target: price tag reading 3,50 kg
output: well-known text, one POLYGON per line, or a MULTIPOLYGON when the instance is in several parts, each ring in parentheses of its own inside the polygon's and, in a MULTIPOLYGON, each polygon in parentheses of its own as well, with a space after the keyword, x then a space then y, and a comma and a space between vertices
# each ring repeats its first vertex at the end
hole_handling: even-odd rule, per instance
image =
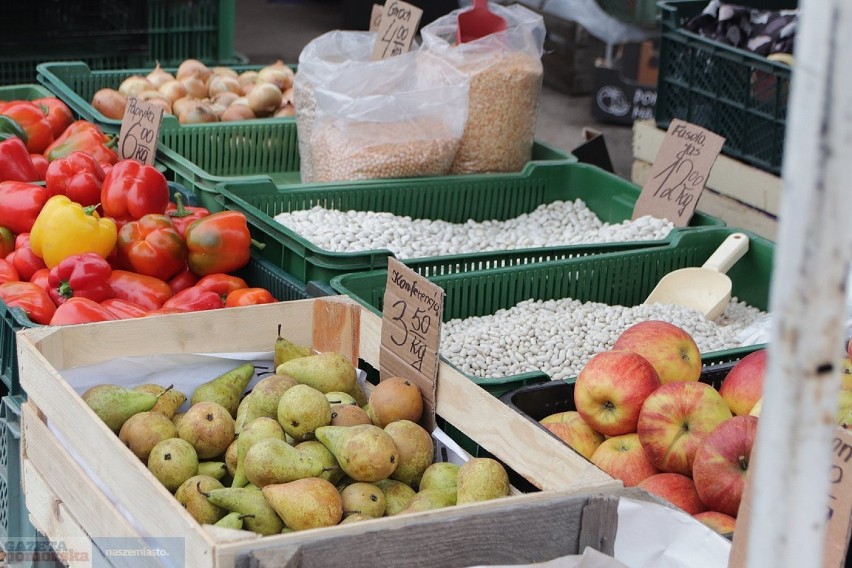
POLYGON ((371 59, 375 61, 385 59, 408 52, 417 30, 418 25, 422 15, 422 9, 399 0, 387 0, 384 6, 371 59))
POLYGON ((389 258, 388 275, 384 298, 380 354, 380 367, 382 379, 396 376, 410 379, 420 388, 424 401, 424 415, 423 426, 430 430, 435 426, 434 421, 438 359, 444 303, 444 291, 395 259, 389 258))
POLYGON ((119 139, 118 153, 122 159, 133 159, 148 165, 153 165, 156 155, 156 149, 163 112, 163 107, 151 104, 135 97, 129 97, 122 121, 119 139))

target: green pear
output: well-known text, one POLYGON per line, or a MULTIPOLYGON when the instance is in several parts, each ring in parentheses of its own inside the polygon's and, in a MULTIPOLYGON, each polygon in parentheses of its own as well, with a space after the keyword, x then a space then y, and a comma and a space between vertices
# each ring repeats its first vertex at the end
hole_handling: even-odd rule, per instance
POLYGON ((244 425, 259 417, 264 417, 277 419, 278 406, 281 396, 291 387, 297 384, 293 378, 282 375, 271 375, 258 382, 244 401, 248 401, 246 407, 242 424, 238 423, 237 434, 244 425))
POLYGON ((162 414, 152 411, 146 411, 131 416, 122 426, 119 432, 119 438, 141 461, 146 462, 151 451, 156 444, 164 440, 177 437, 177 430, 171 420, 162 414))
POLYGON ((136 391, 112 384, 101 384, 92 387, 82 394, 82 398, 95 413, 114 433, 118 434, 122 426, 130 417, 141 412, 149 411, 156 403, 158 399, 156 395, 136 391))
POLYGON ((342 499, 344 516, 358 513, 368 515, 371 517, 376 518, 384 516, 386 508, 386 499, 382 490, 376 484, 361 482, 357 482, 347 486, 340 494, 342 499))
POLYGON ((332 415, 330 425, 337 426, 351 426, 359 424, 373 424, 367 413, 361 408, 355 405, 343 404, 336 404, 331 407, 332 415))
POLYGON ((186 413, 180 423, 178 430, 179 437, 191 443, 196 450, 199 458, 203 460, 222 458, 235 437, 234 421, 227 409, 215 402, 197 402, 186 413))
POLYGON ((244 464, 245 475, 249 482, 261 488, 267 485, 285 483, 299 479, 319 476, 323 470, 322 465, 311 457, 297 450, 282 440, 275 438, 270 438, 259 441, 250 447, 245 455, 244 464))
POLYGON ((419 490, 438 488, 456 488, 459 468, 459 465, 449 462, 437 462, 430 465, 423 473, 418 486, 419 490))
POLYGON ((248 484, 249 480, 245 477, 245 458, 246 454, 251 447, 258 442, 265 439, 275 438, 283 441, 285 436, 283 430, 278 422, 271 418, 261 417, 254 420, 246 426, 244 430, 237 439, 237 463, 235 472, 233 478, 232 487, 242 487, 248 484))
POLYGON ((215 402, 226 408, 233 418, 236 418, 237 409, 242 398, 243 393, 254 375, 255 369, 251 363, 244 363, 232 369, 197 387, 192 395, 191 402, 193 406, 200 402, 215 402))
POLYGON ((188 442, 179 438, 170 438, 159 443, 152 449, 148 459, 147 467, 156 478, 171 492, 175 492, 184 481, 197 474, 198 470, 198 458, 195 450, 192 445, 188 442))
POLYGON ((310 477, 289 482, 269 485, 262 488, 262 494, 283 521, 286 526, 296 531, 336 525, 342 520, 343 512, 342 499, 336 488, 331 483, 317 477, 310 477))
POLYGON ((341 480, 344 474, 334 456, 322 443, 316 440, 307 440, 296 445, 295 449, 307 455, 319 463, 324 468, 319 477, 335 484, 341 480))
POLYGON ((350 524, 356 522, 373 519, 374 518, 369 515, 364 514, 360 513, 356 513, 345 516, 339 524, 343 525, 344 524, 350 524))
POLYGON ((180 504, 184 506, 191 516, 200 524, 214 524, 227 514, 227 510, 209 502, 204 494, 214 489, 219 489, 224 486, 217 480, 207 475, 196 475, 185 481, 176 491, 175 496, 180 504))
POLYGON ((231 512, 227 514, 214 524, 214 526, 236 530, 243 530, 244 524, 244 518, 253 516, 251 515, 246 515, 236 512, 231 512))
POLYGON ((312 436, 316 428, 329 425, 331 421, 331 406, 323 393, 308 385, 298 384, 285 391, 280 399, 277 411, 277 418, 286 433, 296 440, 301 441, 312 436))
POLYGON ((226 477, 227 473, 227 467, 224 462, 214 461, 199 462, 199 475, 206 475, 211 477, 220 481, 226 477))
POLYGON ((261 492, 256 489, 246 488, 222 488, 209 491, 205 495, 210 502, 229 511, 244 514, 243 522, 246 529, 264 535, 278 534, 285 525, 261 492))
POLYGON ((235 421, 235 434, 239 435, 242 429, 248 422, 249 410, 249 405, 252 394, 251 392, 244 396, 238 405, 235 421))
POLYGON ((276 369, 276 374, 288 375, 301 384, 306 384, 324 393, 339 391, 347 393, 355 397, 357 388, 356 369, 350 361, 341 354, 334 352, 325 352, 320 354, 294 359, 279 365, 276 369))
POLYGON ((354 426, 326 426, 318 428, 315 433, 316 438, 326 446, 336 458, 342 470, 355 481, 375 482, 390 476, 397 466, 399 459, 399 452, 391 436, 382 429, 372 425, 356 425, 354 426))
POLYGON ((278 335, 274 347, 274 364, 276 368, 281 364, 291 360, 312 355, 314 352, 310 347, 297 344, 281 336, 281 331, 279 325, 278 335))
POLYGON ((396 468, 391 475, 392 478, 412 486, 417 486, 424 471, 434 462, 434 445, 431 435, 417 423, 407 420, 398 420, 388 424, 384 429, 392 438, 399 452, 399 460, 396 468))
POLYGON ((186 395, 182 392, 173 388, 168 388, 153 384, 142 384, 132 389, 139 392, 145 392, 159 397, 151 411, 161 413, 170 420, 187 399, 186 395))
POLYGON ((185 416, 186 412, 176 412, 172 417, 171 419, 176 428, 179 428, 180 424, 180 422, 183 418, 185 416))
POLYGON ((399 481, 391 479, 385 479, 374 483, 384 492, 386 504, 385 516, 392 516, 397 514, 406 509, 416 494, 415 490, 409 486, 399 481))
POLYGON ((225 462, 227 469, 227 473, 229 477, 234 478, 236 471, 238 459, 238 442, 239 438, 236 438, 228 447, 225 454, 225 462))
POLYGON ((472 458, 459 467, 457 485, 457 503, 460 504, 483 501, 504 497, 509 494, 510 484, 507 472, 501 463, 491 458, 472 458))
POLYGON ((397 514, 404 514, 430 510, 443 508, 455 505, 457 501, 457 493, 455 488, 449 489, 428 489, 417 492, 410 502, 407 508, 397 514))
POLYGON ((339 404, 346 405, 357 405, 355 398, 347 393, 338 391, 333 391, 324 394, 329 401, 332 406, 339 404))

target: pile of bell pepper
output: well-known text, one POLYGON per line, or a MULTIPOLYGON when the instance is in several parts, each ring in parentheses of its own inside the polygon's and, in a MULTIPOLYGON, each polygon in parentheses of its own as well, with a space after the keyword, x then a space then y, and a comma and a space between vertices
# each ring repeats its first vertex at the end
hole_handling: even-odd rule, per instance
POLYGON ((34 323, 49 325, 74 324, 275 302, 269 290, 249 286, 242 278, 229 274, 249 263, 252 241, 244 214, 231 211, 211 213, 205 208, 185 206, 179 193, 172 202, 166 177, 157 169, 132 160, 118 160, 107 139, 94 124, 72 120, 72 115, 60 100, 0 102, 0 299, 9 306, 22 308, 34 323), (44 175, 32 176, 35 154, 45 158, 44 175), (31 182, 45 180, 44 186, 31 182))

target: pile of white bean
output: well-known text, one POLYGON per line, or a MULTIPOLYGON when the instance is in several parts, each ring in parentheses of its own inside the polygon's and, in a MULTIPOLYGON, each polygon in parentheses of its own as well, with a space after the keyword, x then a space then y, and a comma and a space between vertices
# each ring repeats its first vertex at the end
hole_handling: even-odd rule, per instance
POLYGON ((632 324, 648 320, 663 320, 682 328, 692 336, 702 354, 741 346, 738 334, 766 314, 734 298, 721 316, 713 321, 706 320, 699 312, 680 306, 657 304, 641 304, 633 307, 615 306, 566 298, 558 300, 526 300, 509 309, 501 310, 492 315, 451 320, 442 325, 441 354, 464 373, 481 378, 506 377, 538 369, 557 379, 575 377, 594 354, 610 349, 619 335, 632 324))
POLYGON ((274 219, 324 250, 335 252, 354 252, 378 249, 389 249, 399 258, 406 259, 490 251, 586 244, 665 239, 673 227, 671 222, 648 216, 619 223, 605 223, 596 216, 580 198, 573 201, 557 201, 541 205, 533 211, 505 221, 489 220, 481 222, 451 223, 442 220, 414 219, 385 212, 359 211, 338 211, 319 207, 279 214, 274 219))

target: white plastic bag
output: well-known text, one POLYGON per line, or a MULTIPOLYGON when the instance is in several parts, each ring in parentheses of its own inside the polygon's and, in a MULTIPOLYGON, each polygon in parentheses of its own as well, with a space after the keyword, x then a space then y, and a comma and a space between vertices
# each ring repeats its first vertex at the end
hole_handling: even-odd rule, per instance
POLYGON ((452 174, 519 171, 530 161, 542 82, 543 70, 541 59, 545 34, 543 17, 518 4, 507 6, 489 3, 489 9, 506 20, 507 28, 505 32, 490 35, 471 42, 456 45, 459 9, 437 19, 420 30, 423 44, 421 49, 444 59, 471 78, 467 124, 459 151, 450 170, 452 174))

